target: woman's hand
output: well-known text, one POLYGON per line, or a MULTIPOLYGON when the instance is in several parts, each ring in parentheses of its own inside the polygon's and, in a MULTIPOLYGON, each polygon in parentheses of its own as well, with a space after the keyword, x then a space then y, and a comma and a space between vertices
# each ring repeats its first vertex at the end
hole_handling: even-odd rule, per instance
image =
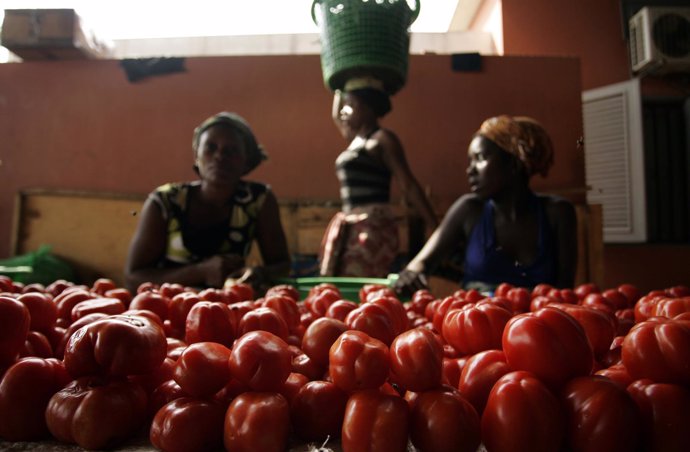
POLYGON ((424 289, 428 289, 427 279, 425 274, 408 268, 406 268, 398 274, 398 278, 394 284, 393 288, 397 294, 404 296, 410 296, 418 290, 424 289))
POLYGON ((250 284, 255 289, 256 293, 262 294, 270 287, 271 281, 269 276, 264 267, 256 266, 253 267, 246 267, 234 272, 231 276, 235 281, 237 283, 243 283, 250 284))
POLYGON ((221 288, 228 276, 236 272, 244 267, 244 259, 238 255, 224 254, 226 255, 216 255, 200 263, 205 275, 205 282, 207 286, 212 287, 221 288))

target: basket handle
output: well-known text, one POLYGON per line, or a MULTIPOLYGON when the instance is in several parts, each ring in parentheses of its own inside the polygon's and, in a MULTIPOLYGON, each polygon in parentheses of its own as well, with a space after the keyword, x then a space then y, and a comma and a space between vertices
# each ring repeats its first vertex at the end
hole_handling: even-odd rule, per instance
MULTIPOLYGON (((311 10, 311 14, 313 22, 317 25, 319 25, 319 23, 317 21, 315 10, 317 3, 321 8, 321 0, 314 0, 312 4, 311 10)), ((414 0, 416 1, 418 0, 414 0)))
MULTIPOLYGON (((410 25, 415 22, 419 14, 421 5, 419 0, 415 0, 415 8, 413 11, 409 6, 409 2, 407 7, 411 10, 412 14, 410 21, 410 25)), ((316 3, 317 0, 315 0, 316 3)))

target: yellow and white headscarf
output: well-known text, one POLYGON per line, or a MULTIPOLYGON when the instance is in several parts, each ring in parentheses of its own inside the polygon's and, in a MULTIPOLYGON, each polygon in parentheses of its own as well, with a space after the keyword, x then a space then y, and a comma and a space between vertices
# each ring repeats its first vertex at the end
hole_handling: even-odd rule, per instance
POLYGON ((539 174, 546 177, 554 159, 554 152, 551 140, 543 126, 537 121, 532 118, 521 116, 512 117, 507 115, 501 115, 484 120, 476 134, 486 137, 504 150, 516 156, 525 166, 528 176, 539 174))

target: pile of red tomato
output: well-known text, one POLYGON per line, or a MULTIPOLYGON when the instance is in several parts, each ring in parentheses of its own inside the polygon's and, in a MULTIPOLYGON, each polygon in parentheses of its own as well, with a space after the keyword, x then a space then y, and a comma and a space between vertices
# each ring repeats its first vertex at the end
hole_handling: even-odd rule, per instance
POLYGON ((146 433, 154 447, 166 451, 284 451, 296 443, 338 443, 344 452, 406 452, 409 443, 422 452, 475 452, 482 443, 488 452, 627 451, 688 452, 690 443, 690 288, 681 285, 641 295, 632 284, 602 291, 590 283, 571 290, 540 285, 531 290, 502 284, 490 298, 470 289, 438 300, 428 291, 417 291, 410 302, 401 302, 387 286, 363 286, 356 301, 343 299, 337 287, 327 284, 316 285, 302 301, 294 286, 276 285, 259 299, 246 284, 200 291, 174 284, 143 284, 134 295, 105 278, 88 287, 60 280, 46 287, 37 284, 23 285, 0 275, 0 439, 11 442, 51 439, 89 449, 113 448, 146 433))

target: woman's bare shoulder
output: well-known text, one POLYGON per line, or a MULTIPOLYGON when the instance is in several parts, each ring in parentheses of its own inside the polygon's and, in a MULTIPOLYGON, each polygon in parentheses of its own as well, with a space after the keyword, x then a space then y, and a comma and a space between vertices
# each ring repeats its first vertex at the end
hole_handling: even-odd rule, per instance
POLYGON ((543 201, 547 215, 553 224, 557 224, 558 223, 575 221, 575 208, 572 202, 562 197, 553 195, 540 195, 540 197, 543 201))

